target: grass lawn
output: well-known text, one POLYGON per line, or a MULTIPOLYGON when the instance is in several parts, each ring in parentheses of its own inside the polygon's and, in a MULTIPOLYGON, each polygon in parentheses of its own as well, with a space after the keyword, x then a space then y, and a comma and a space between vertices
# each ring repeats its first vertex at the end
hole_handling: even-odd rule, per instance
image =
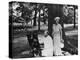
MULTIPOLYGON (((29 45, 29 42, 28 42, 26 34, 30 33, 29 32, 28 33, 23 31, 20 31, 20 32, 14 32, 14 34, 13 34, 13 40, 12 40, 12 43, 13 43, 12 48, 13 50, 12 51, 13 54, 12 54, 14 58, 23 58, 23 57, 26 57, 27 58, 27 57, 32 57, 32 54, 31 53, 29 53, 31 49, 29 45)), ((65 46, 67 51, 68 51, 68 48, 69 50, 75 48, 77 49, 78 48, 78 27, 75 28, 73 28, 73 26, 66 27, 64 30, 65 30, 66 38, 65 39, 66 42, 65 42, 65 46), (68 41, 70 42, 70 44, 68 44, 68 41), (71 44, 71 45, 70 45, 71 44), (73 47, 72 47, 73 46, 73 47)))

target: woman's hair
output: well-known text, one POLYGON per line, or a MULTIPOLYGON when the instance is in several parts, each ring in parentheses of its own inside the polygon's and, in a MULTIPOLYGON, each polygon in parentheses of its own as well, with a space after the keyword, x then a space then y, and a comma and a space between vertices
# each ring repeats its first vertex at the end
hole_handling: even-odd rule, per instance
POLYGON ((55 17, 54 19, 56 22, 57 19, 60 20, 60 17, 55 17))
POLYGON ((49 34, 48 30, 43 31, 46 32, 48 34, 49 34))

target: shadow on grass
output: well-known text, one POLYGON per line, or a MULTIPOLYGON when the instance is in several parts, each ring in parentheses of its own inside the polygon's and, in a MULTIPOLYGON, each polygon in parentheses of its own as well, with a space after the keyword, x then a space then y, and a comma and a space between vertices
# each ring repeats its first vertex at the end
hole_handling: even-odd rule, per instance
POLYGON ((78 26, 77 26, 74 28, 73 26, 69 26, 71 27, 64 28, 65 33, 67 31, 78 30, 78 26))
POLYGON ((74 35, 72 36, 66 36, 64 42, 65 47, 62 49, 65 51, 67 51, 71 53, 72 55, 75 54, 77 55, 78 53, 78 35, 74 35))

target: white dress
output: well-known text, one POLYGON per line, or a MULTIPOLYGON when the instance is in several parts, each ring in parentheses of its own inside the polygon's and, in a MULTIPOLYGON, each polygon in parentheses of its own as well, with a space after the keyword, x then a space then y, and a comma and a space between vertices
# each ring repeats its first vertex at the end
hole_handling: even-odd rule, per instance
POLYGON ((54 51, 54 55, 58 55, 56 56, 61 55, 62 55, 61 49, 60 44, 61 46, 60 35, 60 29, 62 29, 61 25, 59 24, 57 25, 53 24, 53 39, 54 51))
POLYGON ((52 38, 48 35, 48 36, 43 38, 44 48, 42 51, 42 56, 46 56, 49 57, 53 56, 53 42, 52 38))

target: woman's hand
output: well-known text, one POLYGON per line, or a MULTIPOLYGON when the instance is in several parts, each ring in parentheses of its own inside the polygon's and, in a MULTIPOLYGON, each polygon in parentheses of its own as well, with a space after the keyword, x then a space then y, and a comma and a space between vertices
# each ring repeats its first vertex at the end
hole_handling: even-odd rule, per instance
POLYGON ((64 43, 64 41, 65 40, 61 39, 61 42, 64 43))

